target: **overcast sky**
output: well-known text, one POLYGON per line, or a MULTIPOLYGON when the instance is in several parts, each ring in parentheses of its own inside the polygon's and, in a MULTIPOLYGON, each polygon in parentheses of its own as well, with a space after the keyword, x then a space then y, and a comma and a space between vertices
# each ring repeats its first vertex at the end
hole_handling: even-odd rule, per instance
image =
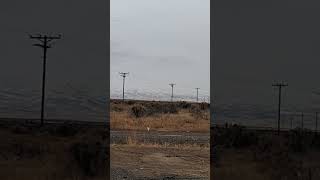
POLYGON ((201 88, 200 93, 209 95, 210 79, 210 24, 210 0, 111 0, 111 72, 110 76, 111 84, 111 93, 122 88, 122 80, 118 73, 121 72, 130 72, 126 86, 128 90, 137 88, 140 92, 159 91, 171 92, 171 88, 168 84, 172 82, 176 84, 176 93, 194 95, 195 89, 197 87, 201 88))
POLYGON ((67 83, 78 88, 89 87, 92 91, 100 89, 104 93, 106 89, 108 64, 106 52, 107 34, 107 3, 102 1, 98 1, 94 3, 83 0, 55 0, 57 1, 43 0, 20 1, 16 0, 4 0, 0 2, 0 22, 1 26, 0 33, 0 82, 0 88, 9 88, 13 87, 37 90, 41 87, 42 69, 42 52, 40 48, 31 45, 38 42, 37 41, 29 39, 28 34, 39 33, 54 35, 60 33, 62 34, 62 39, 55 42, 52 48, 48 50, 47 74, 48 88, 63 88, 67 83))
POLYGON ((283 107, 293 106, 302 111, 306 108, 315 107, 320 108, 320 96, 311 92, 320 90, 320 27, 318 22, 320 17, 320 6, 318 1, 312 0, 295 0, 291 1, 283 0, 260 0, 262 1, 248 0, 241 1, 235 0, 216 0, 215 34, 216 44, 216 57, 213 63, 212 79, 213 85, 213 96, 217 103, 240 103, 261 104, 268 105, 277 104, 278 93, 277 89, 271 86, 273 82, 282 81, 286 82, 290 85, 283 89, 283 107))
POLYGON ((0 5, 0 107, 0 117, 8 116, 7 114, 14 116, 18 114, 24 117, 30 117, 30 113, 38 117, 40 106, 42 75, 42 50, 38 47, 31 46, 38 41, 29 39, 28 34, 39 33, 51 35, 62 34, 62 39, 57 41, 53 44, 53 48, 48 49, 47 60, 46 92, 47 106, 46 111, 51 119, 53 115, 65 118, 74 118, 82 117, 87 120, 90 112, 100 117, 106 114, 102 111, 97 112, 90 109, 105 107, 107 102, 103 101, 99 104, 90 104, 88 100, 92 101, 92 95, 102 98, 107 96, 108 92, 107 86, 108 82, 108 61, 106 45, 108 42, 108 31, 107 27, 108 11, 107 1, 102 1, 70 0, 66 1, 62 0, 32 0, 28 1, 14 0, 1 0, 0 5), (68 117, 62 115, 66 113, 75 115, 68 117), (51 94, 57 89, 60 93, 51 94))

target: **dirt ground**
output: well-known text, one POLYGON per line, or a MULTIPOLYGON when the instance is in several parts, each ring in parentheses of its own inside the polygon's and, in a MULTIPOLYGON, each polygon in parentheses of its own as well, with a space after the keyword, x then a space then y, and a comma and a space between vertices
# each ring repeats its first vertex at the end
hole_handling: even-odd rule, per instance
POLYGON ((154 145, 111 145, 111 179, 160 179, 172 178, 177 179, 209 179, 210 170, 209 153, 209 148, 207 147, 188 146, 174 147, 165 147, 154 145), (122 173, 116 169, 125 169, 128 173, 122 173))

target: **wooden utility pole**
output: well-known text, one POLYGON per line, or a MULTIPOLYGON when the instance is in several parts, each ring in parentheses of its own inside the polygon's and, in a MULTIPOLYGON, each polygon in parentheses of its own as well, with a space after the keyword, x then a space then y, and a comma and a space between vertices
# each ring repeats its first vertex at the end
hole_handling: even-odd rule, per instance
POLYGON ((318 131, 318 112, 316 112, 316 116, 315 129, 316 135, 318 131))
POLYGON ((172 89, 171 99, 171 103, 173 100, 173 87, 177 84, 172 83, 168 85, 170 85, 172 89))
POLYGON ((278 87, 279 91, 278 99, 279 97, 278 104, 278 136, 280 133, 280 120, 281 104, 281 93, 282 87, 285 87, 289 85, 282 83, 276 83, 271 86, 273 86, 278 87))
POLYGON ((303 130, 304 126, 304 114, 305 113, 301 112, 301 127, 303 130))
POLYGON ((29 35, 30 39, 35 39, 41 42, 39 43, 33 44, 33 46, 41 47, 43 50, 43 69, 42 86, 42 93, 41 110, 41 126, 43 126, 44 122, 44 109, 45 91, 45 87, 46 69, 46 65, 47 49, 52 47, 49 43, 54 40, 61 39, 61 35, 56 36, 52 36, 37 34, 39 35, 33 36, 34 35, 29 35))
POLYGON ((201 88, 195 88, 197 91, 197 103, 198 101, 198 90, 201 88))
POLYGON ((124 101, 124 93, 125 83, 125 79, 129 73, 130 72, 125 73, 123 72, 118 73, 121 74, 119 75, 123 77, 123 103, 124 101))

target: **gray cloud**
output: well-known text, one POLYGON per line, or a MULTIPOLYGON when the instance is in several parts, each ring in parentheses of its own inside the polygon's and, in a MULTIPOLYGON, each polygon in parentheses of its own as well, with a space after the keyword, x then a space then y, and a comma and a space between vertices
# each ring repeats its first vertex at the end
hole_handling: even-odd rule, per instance
POLYGON ((115 17, 115 23, 111 20, 111 40, 117 44, 111 44, 111 50, 112 54, 111 61, 111 91, 121 88, 121 78, 119 78, 117 72, 122 71, 127 71, 132 72, 127 83, 128 88, 141 90, 142 86, 147 90, 156 90, 166 88, 171 81, 177 82, 177 88, 181 88, 181 93, 186 94, 192 94, 195 87, 199 87, 208 92, 210 84, 209 71, 209 64, 210 46, 209 42, 210 34, 209 0, 173 0, 169 1, 151 0, 153 1, 145 0, 132 1, 126 0, 115 0, 111 2, 111 17, 115 17))

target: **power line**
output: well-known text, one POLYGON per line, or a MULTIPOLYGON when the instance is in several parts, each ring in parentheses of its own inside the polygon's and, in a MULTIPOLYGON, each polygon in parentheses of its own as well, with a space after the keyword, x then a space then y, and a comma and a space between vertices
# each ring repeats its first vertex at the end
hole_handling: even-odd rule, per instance
POLYGON ((170 84, 169 84, 172 88, 171 101, 173 101, 173 87, 177 84, 172 83, 170 84))
POLYGON ((280 133, 280 119, 281 103, 281 93, 282 87, 284 87, 288 86, 288 84, 280 83, 274 83, 276 84, 272 84, 272 86, 277 87, 278 87, 279 91, 278 102, 278 136, 280 133))
POLYGON ((123 76, 123 103, 124 101, 124 91, 125 83, 125 79, 129 73, 129 72, 124 73, 126 72, 121 72, 119 73, 122 78, 123 76))
POLYGON ((34 36, 33 35, 29 35, 30 40, 31 39, 35 39, 41 42, 39 43, 33 44, 33 46, 41 47, 43 50, 43 70, 42 87, 42 95, 41 112, 41 126, 43 125, 44 117, 44 105, 45 91, 45 87, 46 69, 46 65, 47 49, 52 47, 49 43, 54 40, 56 40, 61 39, 61 35, 55 36, 51 36, 38 34, 34 36))

